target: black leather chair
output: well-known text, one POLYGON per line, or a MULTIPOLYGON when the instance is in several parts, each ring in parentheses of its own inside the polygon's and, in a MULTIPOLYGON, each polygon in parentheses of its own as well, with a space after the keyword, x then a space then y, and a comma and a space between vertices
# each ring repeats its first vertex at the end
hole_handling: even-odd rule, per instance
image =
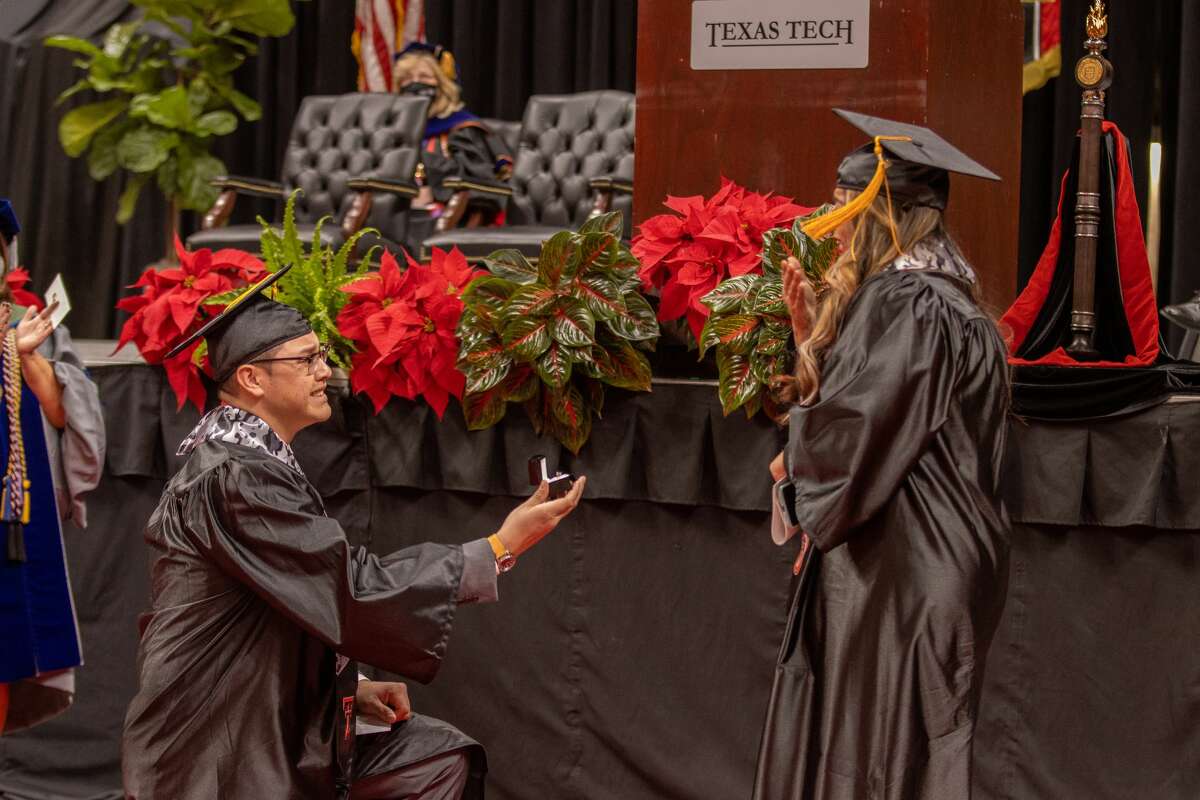
POLYGON ((304 190, 294 205, 299 232, 304 241, 311 241, 316 221, 326 215, 333 217, 321 230, 322 241, 337 246, 365 225, 377 228, 386 242, 406 243, 408 232, 409 204, 417 192, 413 179, 426 119, 428 99, 382 93, 356 93, 337 96, 309 96, 302 101, 290 134, 280 182, 229 175, 213 181, 222 191, 212 209, 205 215, 201 230, 188 238, 188 247, 235 248, 258 253, 261 225, 226 225, 238 194, 285 200, 296 187, 304 190))
POLYGON ((422 258, 428 258, 433 246, 448 250, 456 245, 471 261, 478 261, 498 248, 516 248, 530 258, 537 258, 543 241, 561 230, 578 228, 592 213, 613 209, 624 210, 629 234, 634 162, 634 96, 630 93, 604 90, 565 95, 535 95, 528 101, 514 156, 514 168, 511 185, 461 181, 463 195, 489 200, 507 209, 504 226, 461 228, 441 231, 421 243, 422 258))

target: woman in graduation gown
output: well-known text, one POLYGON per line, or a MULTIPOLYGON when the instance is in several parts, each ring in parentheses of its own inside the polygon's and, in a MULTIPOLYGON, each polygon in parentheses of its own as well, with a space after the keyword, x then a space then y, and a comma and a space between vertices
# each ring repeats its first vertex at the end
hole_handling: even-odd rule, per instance
POLYGON ((449 201, 453 191, 442 185, 447 178, 456 177, 494 182, 508 180, 512 169, 512 157, 503 141, 486 127, 479 117, 469 111, 462 100, 454 57, 442 47, 414 42, 398 55, 393 72, 395 91, 401 94, 430 98, 429 115, 422 143, 421 161, 417 177, 422 189, 414 205, 439 208, 449 201))
MULTIPOLYGON (((901 125, 905 139, 878 141, 846 157, 839 170, 835 209, 813 235, 835 229, 843 251, 826 276, 827 289, 818 301, 794 259, 785 267, 785 288, 799 345, 796 369, 783 388, 795 404, 788 415, 788 446, 771 468, 776 477, 789 476, 795 488, 795 517, 807 538, 797 563, 800 579, 780 654, 760 752, 754 797, 759 800, 965 800, 971 796, 971 747, 987 648, 1003 608, 1007 565, 1007 522, 998 493, 1009 393, 1004 345, 993 321, 979 306, 976 276, 942 224, 950 178, 939 162, 939 147, 951 147, 926 130, 901 125)), ((861 118, 854 122, 873 135, 892 132, 884 121, 861 118)))

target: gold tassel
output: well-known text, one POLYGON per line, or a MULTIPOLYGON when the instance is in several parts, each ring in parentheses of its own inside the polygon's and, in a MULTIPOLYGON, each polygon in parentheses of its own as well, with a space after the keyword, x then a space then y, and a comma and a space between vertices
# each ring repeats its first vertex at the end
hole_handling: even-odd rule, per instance
POLYGON ((439 65, 446 76, 453 82, 457 82, 457 75, 456 62, 452 53, 448 50, 443 50, 439 59, 439 65))
MULTIPOLYGON (((886 174, 888 163, 884 157, 882 141, 911 141, 911 137, 903 136, 875 136, 874 152, 877 158, 876 170, 870 182, 858 195, 849 202, 830 212, 815 218, 803 226, 804 233, 814 240, 819 240, 835 230, 844 223, 858 217, 866 211, 877 197, 881 187, 885 187, 887 183, 886 174)), ((886 189, 889 205, 889 219, 891 216, 891 203, 890 186, 886 189)), ((891 226, 894 243, 898 239, 893 221, 891 226)))
POLYGON ((24 525, 29 524, 31 515, 31 506, 29 490, 31 486, 31 482, 27 479, 23 481, 24 494, 23 501, 23 508, 21 522, 24 525))

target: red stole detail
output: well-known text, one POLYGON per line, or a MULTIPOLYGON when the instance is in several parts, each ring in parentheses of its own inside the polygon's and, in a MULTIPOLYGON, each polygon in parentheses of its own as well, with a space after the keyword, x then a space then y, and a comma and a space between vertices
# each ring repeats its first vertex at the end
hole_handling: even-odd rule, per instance
MULTIPOLYGON (((1116 144, 1115 158, 1117 175, 1114 221, 1116 232, 1118 269, 1126 317, 1136 353, 1122 361, 1077 362, 1061 346, 1035 361, 1010 356, 1009 363, 1016 365, 1041 365, 1098 367, 1149 366, 1157 361, 1159 333, 1158 313, 1132 175, 1130 170, 1126 141, 1114 122, 1104 121, 1103 133, 1113 133, 1116 144)), ((1064 174, 1057 216, 1047 245, 1028 284, 1000 321, 1001 329, 1011 333, 1010 353, 1015 353, 1024 341, 1048 295, 1058 261, 1062 231, 1062 206, 1067 179, 1064 174)))

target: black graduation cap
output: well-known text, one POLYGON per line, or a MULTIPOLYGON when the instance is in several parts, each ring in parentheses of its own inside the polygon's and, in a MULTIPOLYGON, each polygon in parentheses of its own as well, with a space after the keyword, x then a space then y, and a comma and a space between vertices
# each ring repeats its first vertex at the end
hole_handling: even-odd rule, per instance
POLYGON ((878 138, 879 143, 889 156, 886 174, 888 190, 893 198, 907 203, 944 210, 948 201, 950 172, 999 181, 999 176, 978 163, 928 128, 893 121, 841 109, 834 109, 835 113, 872 138, 872 142, 846 156, 838 168, 837 186, 862 192, 872 181, 878 165, 874 142, 878 138))
POLYGON ((169 360, 183 352, 198 339, 205 338, 208 344, 208 357, 217 383, 223 383, 241 365, 248 363, 261 354, 285 342, 311 333, 312 329, 307 321, 296 309, 268 298, 264 292, 283 276, 292 266, 287 265, 250 287, 233 301, 218 315, 172 348, 164 358, 169 360))

